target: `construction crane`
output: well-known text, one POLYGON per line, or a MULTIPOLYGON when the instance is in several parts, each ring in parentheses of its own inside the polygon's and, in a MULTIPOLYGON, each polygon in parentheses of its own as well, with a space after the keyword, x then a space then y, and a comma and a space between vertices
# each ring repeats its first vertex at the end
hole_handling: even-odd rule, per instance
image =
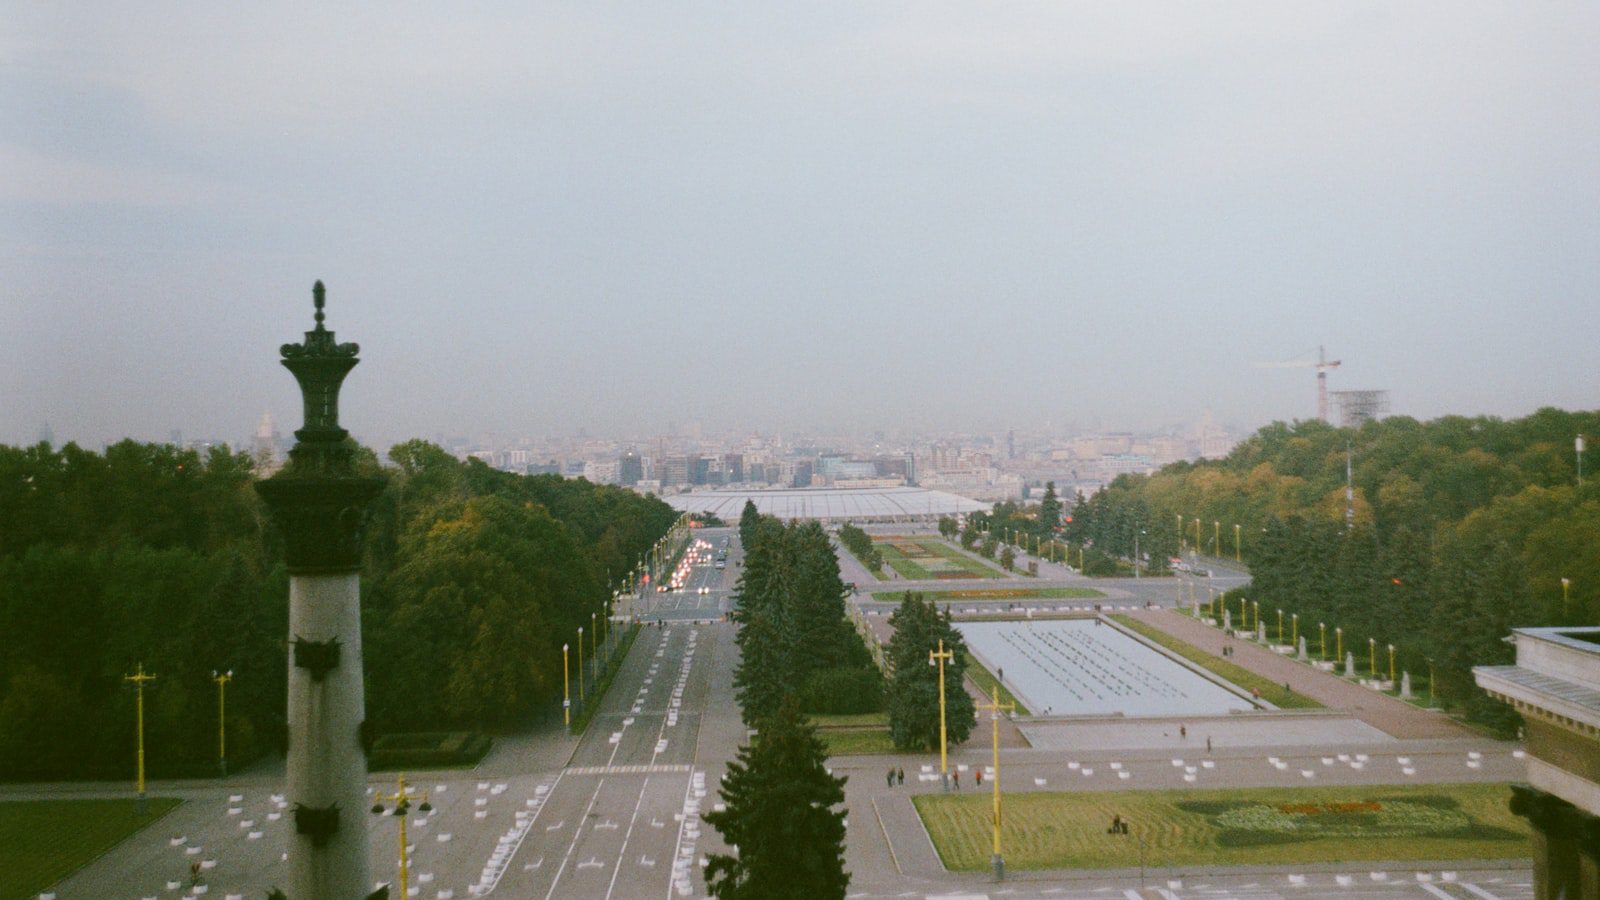
POLYGON ((1294 361, 1258 364, 1261 368, 1300 368, 1311 367, 1316 369, 1317 387, 1317 418, 1325 424, 1328 420, 1328 406, 1326 384, 1327 372, 1340 366, 1342 361, 1327 359, 1323 347, 1319 344, 1316 361, 1294 361))

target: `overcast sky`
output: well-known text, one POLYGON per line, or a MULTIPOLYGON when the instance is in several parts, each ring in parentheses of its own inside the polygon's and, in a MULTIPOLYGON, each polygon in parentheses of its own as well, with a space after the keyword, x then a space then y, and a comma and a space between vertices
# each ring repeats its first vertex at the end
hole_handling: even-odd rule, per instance
POLYGON ((1204 409, 1243 428, 1315 414, 1313 372, 1257 364, 1314 357, 1319 343, 1342 362, 1329 388, 1389 388, 1396 413, 1522 415, 1541 406, 1600 407, 1600 8, 1591 3, 794 4, 369 4, 367 14, 329 10, 349 4, 5 3, 0 40, 0 443, 32 442, 46 422, 60 441, 247 436, 266 409, 288 430, 299 423, 298 394, 276 351, 310 326, 312 281, 327 281, 330 327, 363 350, 343 396, 344 424, 374 444, 420 434, 650 433, 697 418, 708 428, 1024 428, 1044 422, 1136 429, 1195 419, 1204 409))

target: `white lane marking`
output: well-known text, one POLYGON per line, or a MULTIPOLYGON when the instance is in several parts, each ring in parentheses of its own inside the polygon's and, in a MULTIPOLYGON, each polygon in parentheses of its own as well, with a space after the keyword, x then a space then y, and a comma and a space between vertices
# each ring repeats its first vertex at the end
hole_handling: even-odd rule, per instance
POLYGON ((1484 900, 1502 900, 1498 896, 1471 883, 1460 883, 1461 886, 1470 892, 1484 900))
POLYGON ((647 776, 641 786, 640 793, 625 833, 623 843, 619 851, 619 863, 614 869, 613 876, 609 884, 605 897, 609 900, 613 894, 616 882, 621 869, 621 861, 626 855, 627 847, 639 815, 643 800, 651 778, 647 776))
POLYGON ((1457 900, 1453 895, 1430 883, 1424 882, 1419 882, 1419 886, 1429 893, 1441 900, 1457 900))

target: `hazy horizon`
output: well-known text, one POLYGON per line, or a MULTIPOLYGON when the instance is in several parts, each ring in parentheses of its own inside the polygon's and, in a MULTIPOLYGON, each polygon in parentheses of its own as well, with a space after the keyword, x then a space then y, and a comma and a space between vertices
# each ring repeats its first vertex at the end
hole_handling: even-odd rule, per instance
POLYGON ((1585 323, 1600 304, 1600 9, 1590 4, 877 5, 381 8, 363 16, 314 5, 239 9, 156 2, 130 18, 82 6, 12 5, 0 43, 0 251, 0 443, 30 444, 47 423, 59 442, 248 436, 269 409, 285 433, 298 426, 299 396, 276 351, 311 326, 311 282, 328 284, 328 326, 363 349, 341 403, 346 427, 376 446, 415 435, 655 434, 695 419, 708 430, 1036 430, 1048 422, 1136 431, 1213 416, 1242 430, 1316 414, 1313 370, 1258 365, 1314 357, 1320 344, 1342 363, 1328 389, 1390 389, 1394 415, 1525 415, 1540 407, 1600 408, 1600 372, 1585 323))

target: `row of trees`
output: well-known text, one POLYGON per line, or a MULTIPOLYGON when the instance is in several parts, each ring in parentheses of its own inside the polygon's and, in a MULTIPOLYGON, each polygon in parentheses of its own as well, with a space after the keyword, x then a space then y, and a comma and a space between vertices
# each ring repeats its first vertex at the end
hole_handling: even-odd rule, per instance
POLYGON ((816 522, 786 525, 758 514, 753 503, 747 503, 739 525, 745 557, 733 614, 742 656, 734 679, 743 719, 756 733, 731 764, 720 791, 724 809, 704 815, 734 851, 709 857, 706 873, 709 891, 722 900, 759 900, 779 896, 843 898, 851 877, 844 869, 844 778, 829 773, 826 749, 804 712, 859 712, 880 708, 883 684, 868 652, 845 619, 845 589, 828 536, 816 522))
POLYGON ((844 598, 847 594, 829 538, 817 522, 785 524, 763 516, 752 527, 753 540, 745 544, 744 568, 735 595, 741 663, 734 679, 745 722, 753 727, 777 712, 786 697, 793 696, 805 712, 818 713, 860 713, 882 708, 882 681, 869 652, 846 619, 844 598))
POLYGON ((869 571, 878 572, 882 569, 883 561, 881 552, 874 544, 870 536, 862 528, 846 523, 839 527, 838 536, 840 541, 869 571))
MULTIPOLYGON (((226 695, 229 758, 237 762, 281 744, 285 712, 287 589, 281 540, 253 489, 253 459, 220 447, 205 452, 124 441, 99 454, 69 446, 0 447, 0 622, 7 649, 0 657, 0 780, 123 776, 132 758, 134 703, 122 677, 141 663, 159 678, 146 690, 146 735, 152 775, 211 772, 217 757, 217 689, 211 671, 235 671, 226 695)), ((560 695, 560 642, 609 600, 608 576, 620 576, 676 519, 670 506, 626 491, 548 476, 528 478, 458 461, 435 446, 412 441, 391 450, 392 468, 381 468, 372 452, 361 451, 361 468, 390 476, 371 518, 363 583, 369 720, 380 732, 460 727, 510 728, 560 695)))
POLYGON ((1243 442, 1223 460, 1169 466, 1153 476, 1123 476, 1073 513, 1074 524, 1105 548, 1124 548, 1137 530, 1153 545, 1176 549, 1181 523, 1194 544, 1193 520, 1199 519, 1202 548, 1229 552, 1234 524, 1254 580, 1245 594, 1271 616, 1279 609, 1299 615, 1303 633, 1325 623, 1331 649, 1335 626, 1360 659, 1369 639, 1396 646, 1401 667, 1420 677, 1433 668, 1435 696, 1481 721, 1504 724, 1510 713, 1475 689, 1471 666, 1507 662, 1514 651, 1501 640, 1513 627, 1600 623, 1600 492, 1591 481, 1579 486, 1573 437, 1600 431, 1600 414, 1545 409, 1523 419, 1447 417, 1427 423, 1400 416, 1349 430, 1318 422, 1274 423, 1243 442))

